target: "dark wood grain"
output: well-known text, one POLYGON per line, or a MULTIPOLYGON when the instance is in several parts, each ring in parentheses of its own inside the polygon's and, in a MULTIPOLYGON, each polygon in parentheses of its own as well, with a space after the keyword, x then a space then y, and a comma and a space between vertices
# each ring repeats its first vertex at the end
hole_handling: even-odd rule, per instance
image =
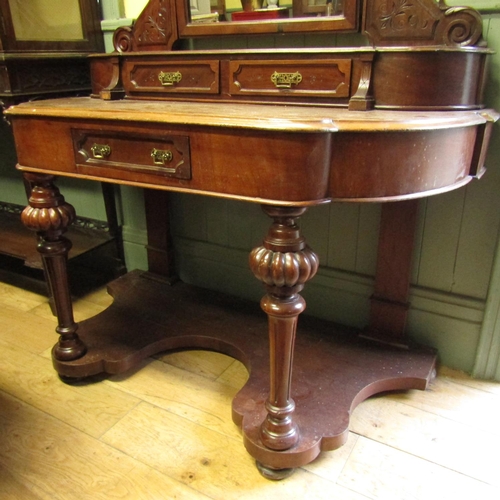
POLYGON ((143 359, 156 353, 174 349, 201 348, 221 352, 240 360, 250 372, 250 379, 233 401, 232 413, 234 422, 243 428, 245 447, 257 460, 275 468, 294 468, 312 461, 320 452, 338 448, 347 440, 349 415, 360 402, 378 392, 399 389, 425 389, 434 376, 436 352, 417 346, 403 350, 359 339, 354 331, 306 316, 301 316, 296 337, 291 395, 296 403, 294 418, 300 430, 300 443, 284 451, 272 451, 261 440, 261 424, 266 416, 265 404, 269 393, 269 346, 266 330, 266 320, 256 304, 181 283, 166 287, 152 274, 135 271, 109 284, 109 291, 114 299, 112 306, 97 316, 80 323, 79 334, 89 349, 84 357, 71 362, 55 360, 54 364, 59 373, 72 378, 89 376, 100 373, 122 373, 132 369, 143 359), (192 320, 196 310, 196 321, 192 320))
POLYGON ((49 264, 58 308, 60 341, 53 353, 53 363, 60 376, 74 378, 129 371, 146 357, 167 349, 196 347, 221 351, 243 361, 250 371, 250 379, 233 401, 233 420, 242 427, 244 444, 266 478, 281 479, 322 452, 341 446, 347 438, 350 412, 364 399, 380 391, 426 387, 435 372, 436 353, 410 344, 404 333, 417 199, 459 188, 482 174, 491 128, 499 114, 482 108, 485 61, 490 52, 481 40, 481 17, 471 8, 450 8, 433 0, 388 6, 383 0, 347 1, 340 15, 315 19, 203 24, 191 23, 186 0, 150 0, 132 28, 122 28, 115 33, 116 53, 91 57, 93 98, 55 100, 17 106, 8 112, 15 134, 20 170, 35 183, 26 214, 35 209, 37 216, 24 222, 39 234, 41 252, 49 264), (53 228, 42 215, 44 208, 63 215, 68 207, 54 186, 53 174, 123 184, 161 191, 146 191, 150 267, 163 275, 134 272, 109 286, 115 301, 109 309, 77 326, 72 317, 65 263, 68 244, 62 235, 70 221, 53 228), (261 245, 251 252, 249 267, 266 288, 261 306, 269 318, 258 314, 258 306, 180 284, 165 286, 165 276, 172 276, 171 249, 168 236, 168 211, 162 191, 186 192, 260 203, 273 222, 261 245), (299 231, 299 218, 306 208, 331 201, 398 202, 384 207, 370 333, 377 342, 311 318, 298 317, 306 305, 299 293, 316 271, 319 262, 299 231), (197 36, 356 29, 362 17, 362 30, 371 45, 346 49, 220 50, 198 51, 180 50, 183 36, 197 36))
POLYGON ((371 299, 369 324, 363 332, 363 336, 404 347, 408 345, 406 326, 407 317, 409 309, 409 294, 413 249, 417 219, 419 199, 383 204, 381 217, 375 285, 371 299))

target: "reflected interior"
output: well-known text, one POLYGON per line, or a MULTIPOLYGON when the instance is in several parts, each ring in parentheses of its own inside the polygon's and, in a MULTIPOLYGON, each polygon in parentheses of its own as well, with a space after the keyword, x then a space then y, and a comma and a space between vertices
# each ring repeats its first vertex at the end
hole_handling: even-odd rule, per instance
POLYGON ((343 15, 343 0, 189 0, 190 12, 190 22, 194 24, 207 23, 249 21, 260 21, 278 19, 312 18, 317 17, 322 18, 343 15))
POLYGON ((64 0, 64 2, 60 2, 52 0, 9 0, 9 5, 16 38, 19 41, 56 41, 83 40, 84 38, 81 14, 80 9, 79 0, 64 0))

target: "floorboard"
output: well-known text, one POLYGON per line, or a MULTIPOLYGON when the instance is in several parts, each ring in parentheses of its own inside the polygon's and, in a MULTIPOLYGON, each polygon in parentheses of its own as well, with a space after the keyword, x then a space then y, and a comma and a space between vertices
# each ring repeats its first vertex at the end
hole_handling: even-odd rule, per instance
MULTIPOLYGON (((408 391, 374 397, 360 404, 353 414, 348 443, 338 450, 325 453, 284 481, 272 482, 262 478, 242 445, 241 434, 231 420, 231 400, 248 378, 242 363, 223 355, 201 351, 165 353, 145 361, 140 368, 127 374, 70 386, 61 383, 50 364, 50 348, 56 339, 55 322, 45 297, 5 284, 0 284, 0 500, 146 499, 295 499, 384 500, 465 498, 500 499, 500 483, 497 458, 500 447, 500 384, 472 379, 464 374, 443 367, 428 392, 408 391)), ((104 288, 77 300, 76 317, 80 320, 102 311, 111 301, 104 288)))

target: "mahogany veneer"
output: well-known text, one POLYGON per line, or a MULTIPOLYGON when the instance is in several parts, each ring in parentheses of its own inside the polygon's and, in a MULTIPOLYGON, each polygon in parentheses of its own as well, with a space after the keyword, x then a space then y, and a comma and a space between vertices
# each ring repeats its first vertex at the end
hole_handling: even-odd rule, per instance
POLYGON ((411 349, 401 349, 361 339, 351 330, 307 316, 301 317, 299 334, 295 344, 293 384, 293 395, 296 405, 294 417, 300 431, 300 443, 293 448, 277 453, 268 450, 261 441, 259 430, 266 413, 264 405, 269 393, 269 342, 263 332, 266 328, 266 320, 253 303, 179 282, 169 287, 155 274, 135 271, 112 282, 107 289, 115 300, 109 308, 95 317, 80 323, 78 333, 87 347, 87 354, 78 360, 67 362, 54 360, 54 366, 61 375, 68 377, 84 377, 101 373, 121 373, 136 366, 142 359, 165 350, 192 348, 216 350, 240 360, 250 372, 249 380, 233 401, 233 421, 243 429, 247 449, 259 461, 276 468, 293 468, 310 462, 322 451, 336 449, 346 442, 350 414, 361 401, 378 392, 410 388, 425 389, 434 375, 436 356, 435 350, 415 346, 411 349), (196 310, 196 322, 192 321, 196 310))
MULTIPOLYGON (((403 351, 381 348, 359 341, 335 362, 334 351, 344 352, 328 334, 304 338, 300 324, 299 342, 313 342, 303 369, 294 362, 297 321, 306 304, 299 293, 318 270, 318 259, 300 232, 298 221, 306 209, 334 198, 401 201, 446 191, 465 184, 481 172, 489 128, 497 115, 491 111, 420 112, 373 111, 361 112, 316 107, 290 108, 239 104, 225 105, 171 102, 112 101, 78 98, 19 105, 9 111, 18 145, 19 168, 33 189, 22 219, 27 227, 37 232, 57 310, 60 341, 52 350, 55 368, 63 377, 83 377, 102 372, 113 373, 128 370, 146 356, 171 347, 207 347, 230 353, 252 365, 252 379, 234 403, 236 419, 242 426, 246 448, 257 459, 262 474, 277 479, 316 457, 320 450, 340 446, 348 425, 348 411, 364 398, 383 389, 424 388, 435 370, 436 353, 411 349, 408 340, 400 335, 406 316, 407 269, 412 240, 390 270, 380 270, 383 281, 376 286, 375 319, 366 334, 404 347, 403 351), (126 299, 117 291, 117 306, 79 326, 73 317, 65 265, 70 243, 63 235, 76 215, 54 184, 54 174, 259 202, 273 222, 261 245, 250 253, 250 267, 267 291, 260 305, 269 318, 270 360, 269 380, 263 358, 253 356, 255 338, 244 322, 230 327, 241 339, 235 348, 223 328, 220 335, 202 334, 208 319, 177 299, 177 285, 172 288, 175 306, 187 313, 187 317, 167 310, 157 283, 148 279, 151 290, 130 285, 126 299), (386 335, 379 335, 384 316, 395 319, 386 335), (157 316, 168 317, 168 332, 157 326, 157 316), (317 393, 303 400, 303 384, 317 393), (369 358, 359 350, 368 346, 369 358), (252 393, 258 385, 259 400, 252 393), (308 380, 307 370, 317 374, 308 380), (322 387, 329 388, 324 400, 322 387), (159 162, 158 151, 166 153, 159 162)), ((172 275, 167 241, 152 233, 151 269, 172 275)), ((167 227, 164 206, 148 223, 150 229, 167 227)), ((411 234, 414 224, 401 220, 402 235, 411 234)), ((149 213, 155 213, 153 199, 161 204, 161 195, 148 198, 149 213)), ((396 245, 390 253, 400 254, 396 245)), ((389 240, 399 237, 388 232, 389 240)))
POLYGON ((345 442, 350 411, 363 399, 379 391, 426 387, 435 372, 436 352, 412 345, 405 332, 412 244, 416 217, 416 199, 456 189, 481 176, 492 124, 499 118, 497 112, 482 109, 485 60, 490 52, 481 40, 481 18, 472 8, 451 8, 431 0, 389 5, 385 0, 346 1, 337 15, 321 19, 191 24, 186 0, 150 0, 133 28, 119 29, 115 35, 116 53, 91 58, 93 99, 65 99, 16 106, 8 112, 15 134, 20 169, 33 189, 22 218, 27 227, 36 231, 55 300, 60 338, 52 353, 55 368, 61 376, 71 378, 126 371, 148 356, 166 349, 197 347, 219 350, 244 361, 252 375, 233 403, 233 420, 242 427, 245 445, 266 477, 278 479, 314 459, 320 451, 336 448, 345 442), (107 311, 79 325, 74 321, 65 262, 71 243, 63 236, 76 215, 54 184, 55 174, 146 187, 149 268, 157 274, 132 273, 109 286, 116 301, 107 311), (261 244, 250 252, 249 266, 266 291, 260 306, 267 316, 269 341, 263 336, 264 320, 256 306, 179 284, 167 289, 158 281, 158 273, 173 280, 174 276, 168 234, 168 213, 163 192, 186 192, 260 203, 272 222, 261 244), (324 322, 299 317, 306 305, 300 293, 317 271, 320 261, 299 230, 299 218, 309 207, 332 201, 397 202, 383 209, 378 261, 370 323, 362 334, 343 332, 324 322), (193 36, 358 29, 358 25, 374 46, 339 49, 178 51, 182 37, 193 36))

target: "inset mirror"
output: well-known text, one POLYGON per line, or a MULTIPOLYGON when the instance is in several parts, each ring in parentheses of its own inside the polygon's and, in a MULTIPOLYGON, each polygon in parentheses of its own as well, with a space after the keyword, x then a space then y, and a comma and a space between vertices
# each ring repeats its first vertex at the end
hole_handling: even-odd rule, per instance
POLYGON ((356 31, 358 27, 358 2, 354 0, 176 0, 179 31, 180 36, 213 36, 238 33, 244 34, 279 33, 289 32, 298 33, 329 31, 356 31))
POLYGON ((31 2, 26 0, 8 0, 10 9, 15 36, 17 40, 34 41, 47 41, 80 40, 84 39, 82 20, 80 9, 79 0, 65 0, 63 9, 61 4, 52 0, 39 0, 35 2, 31 2))
POLYGON ((343 0, 190 0, 190 19, 192 23, 204 22, 239 21, 259 21, 279 19, 317 18, 322 17, 343 16, 343 0))
POLYGON ((58 0, 0 0, 0 51, 9 52, 55 51, 68 52, 83 52, 87 53, 98 52, 103 49, 102 34, 100 27, 100 17, 99 0, 66 0, 62 2, 58 0))

